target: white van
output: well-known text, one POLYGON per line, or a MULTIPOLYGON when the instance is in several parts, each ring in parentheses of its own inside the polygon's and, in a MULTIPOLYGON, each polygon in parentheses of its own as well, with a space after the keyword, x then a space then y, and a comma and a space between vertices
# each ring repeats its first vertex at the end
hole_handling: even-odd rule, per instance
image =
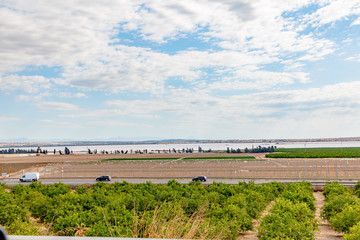
POLYGON ((37 172, 33 172, 31 173, 25 173, 19 180, 22 182, 34 181, 38 181, 39 179, 39 173, 37 172))

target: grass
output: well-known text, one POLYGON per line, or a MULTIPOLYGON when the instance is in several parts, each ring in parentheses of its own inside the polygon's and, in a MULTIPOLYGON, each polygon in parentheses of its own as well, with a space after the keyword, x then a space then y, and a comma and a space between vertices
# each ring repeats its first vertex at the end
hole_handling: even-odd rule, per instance
POLYGON ((184 160, 207 160, 205 159, 213 160, 220 159, 218 160, 223 159, 245 159, 243 160, 250 159, 255 159, 255 157, 253 156, 244 156, 242 157, 185 157, 184 160))
POLYGON ((266 155, 266 157, 273 158, 360 158, 360 146, 359 148, 355 147, 350 147, 346 148, 296 148, 280 149, 282 148, 276 149, 275 153, 271 153, 266 155))

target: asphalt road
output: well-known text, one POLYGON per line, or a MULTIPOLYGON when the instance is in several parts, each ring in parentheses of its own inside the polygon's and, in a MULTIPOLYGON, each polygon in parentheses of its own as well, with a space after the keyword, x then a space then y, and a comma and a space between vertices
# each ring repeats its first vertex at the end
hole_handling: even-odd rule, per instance
MULTIPOLYGON (((65 184, 74 185, 95 184, 96 182, 95 180, 85 179, 64 179, 48 180, 44 179, 40 182, 46 185, 51 184, 58 183, 60 182, 65 184)), ((139 183, 145 183, 149 181, 156 184, 167 184, 170 179, 132 179, 120 180, 114 179, 109 182, 104 182, 107 183, 122 182, 126 181, 126 182, 134 184, 139 183)), ((208 181, 201 184, 211 184, 215 182, 217 183, 234 184, 238 184, 239 181, 245 181, 243 180, 235 180, 217 179, 213 180, 208 178, 208 181)), ((253 180, 254 183, 257 184, 267 183, 275 181, 285 183, 301 182, 301 180, 278 180, 271 179, 267 180, 253 180)), ((13 185, 22 184, 24 185, 31 184, 31 182, 21 182, 17 180, 13 180, 9 181, 0 181, 0 183, 4 183, 7 185, 13 185)), ((322 181, 304 180, 311 183, 314 185, 325 185, 326 181, 322 181)), ((344 185, 355 185, 357 181, 340 181, 338 182, 344 185)), ((191 179, 183 180, 185 179, 176 179, 179 183, 186 184, 191 183, 191 179)), ((244 180, 248 182, 252 180, 244 180)), ((334 181, 336 180, 331 180, 334 181)))

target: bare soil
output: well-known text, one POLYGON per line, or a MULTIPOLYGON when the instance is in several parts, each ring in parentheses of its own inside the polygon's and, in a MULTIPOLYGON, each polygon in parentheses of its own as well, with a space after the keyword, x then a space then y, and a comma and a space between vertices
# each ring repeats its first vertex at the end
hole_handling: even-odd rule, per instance
POLYGON ((316 211, 315 216, 319 223, 319 227, 320 231, 316 234, 316 239, 319 240, 338 240, 342 239, 343 234, 337 232, 331 228, 326 220, 320 217, 321 211, 322 206, 323 206, 325 201, 322 192, 314 192, 314 196, 316 200, 316 211))
POLYGON ((258 239, 257 236, 258 233, 257 228, 260 224, 261 223, 261 219, 266 216, 269 212, 269 211, 275 202, 273 201, 272 201, 261 214, 260 218, 258 219, 253 219, 253 223, 254 229, 253 231, 248 231, 246 232, 241 234, 238 238, 238 239, 243 240, 254 240, 258 239))
POLYGON ((14 155, 6 157, 0 155, 0 173, 7 173, 7 177, 0 179, 5 180, 19 177, 26 172, 36 171, 40 173, 40 178, 46 179, 53 178, 92 178, 102 175, 110 175, 114 178, 122 179, 131 178, 146 178, 150 179, 159 178, 190 178, 200 175, 205 175, 209 178, 216 179, 269 179, 280 180, 284 179, 313 180, 359 180, 360 172, 360 159, 266 159, 264 154, 238 154, 216 153, 163 153, 159 154, 86 154, 64 155, 18 156, 14 155), (108 159, 123 159, 127 158, 177 158, 174 160, 148 160, 144 161, 140 160, 106 161, 101 161, 108 159), (255 156, 257 160, 229 160, 225 158, 232 156, 255 156), (224 157, 225 159, 209 160, 184 160, 185 157, 224 157))

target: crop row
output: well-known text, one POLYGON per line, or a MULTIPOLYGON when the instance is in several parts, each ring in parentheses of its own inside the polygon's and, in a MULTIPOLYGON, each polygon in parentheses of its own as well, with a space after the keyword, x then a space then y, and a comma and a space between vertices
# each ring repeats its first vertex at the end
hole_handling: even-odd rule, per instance
POLYGON ((334 182, 326 184, 323 194, 327 203, 323 205, 322 212, 322 217, 328 220, 330 226, 337 231, 345 233, 344 239, 349 240, 356 240, 360 239, 360 201, 358 197, 360 196, 360 181, 355 186, 354 191, 347 187, 339 184, 338 182, 334 182))
POLYGON ((275 203, 272 207, 267 215, 263 218, 259 227, 258 228, 258 238, 262 240, 287 239, 314 239, 318 224, 315 218, 315 201, 312 188, 310 187, 310 183, 303 182, 301 183, 297 183, 289 184, 283 192, 280 197, 276 199, 275 203))
POLYGON ((348 148, 282 148, 276 149, 274 153, 267 154, 266 157, 273 158, 355 158, 360 157, 360 148, 350 147, 346 147, 348 148))
POLYGON ((284 185, 276 182, 257 185, 253 183, 240 182, 236 185, 231 185, 220 183, 205 185, 195 182, 188 184, 181 184, 173 180, 164 185, 154 184, 149 182, 145 184, 114 183, 112 184, 98 183, 89 187, 81 186, 72 191, 70 186, 60 183, 45 186, 39 182, 28 185, 18 185, 10 187, 10 191, 5 191, 4 185, 0 185, 0 224, 4 226, 9 234, 20 235, 44 235, 49 234, 41 231, 45 226, 52 235, 81 236, 95 236, 157 238, 225 239, 236 239, 240 232, 254 229, 252 219, 258 218, 266 206, 283 192, 284 185), (29 219, 34 218, 38 221, 33 221, 29 219))

